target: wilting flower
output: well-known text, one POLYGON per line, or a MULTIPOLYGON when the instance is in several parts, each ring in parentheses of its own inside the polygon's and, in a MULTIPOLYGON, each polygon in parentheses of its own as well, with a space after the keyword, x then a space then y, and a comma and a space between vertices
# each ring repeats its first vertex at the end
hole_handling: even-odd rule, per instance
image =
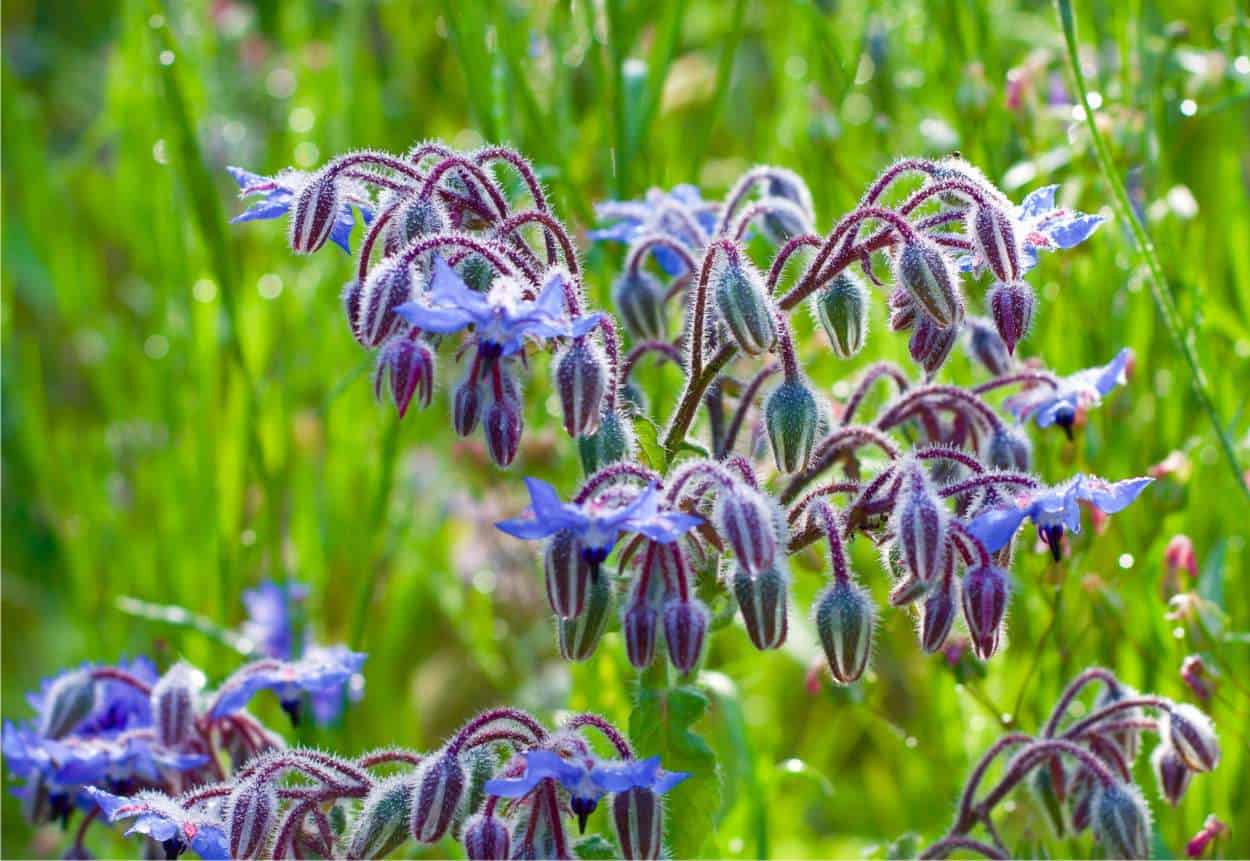
POLYGON ((365 654, 351 651, 342 645, 312 649, 296 662, 263 660, 242 667, 223 683, 210 712, 212 718, 217 719, 240 711, 254 695, 262 690, 273 690, 278 693, 284 709, 297 720, 301 693, 316 694, 330 690, 338 690, 360 671, 366 658, 365 654))
POLYGON ((440 256, 435 256, 430 289, 420 300, 406 303, 396 309, 397 313, 413 325, 430 332, 447 335, 457 333, 473 325, 475 341, 493 357, 512 355, 522 349, 528 337, 542 341, 561 336, 580 337, 589 333, 600 321, 602 314, 595 312, 570 321, 565 313, 565 276, 556 271, 550 274, 535 300, 523 298, 520 285, 510 278, 496 278, 487 294, 473 290, 440 256))
POLYGON ((1125 370, 1132 352, 1125 347, 1106 365, 1085 369, 1060 380, 1059 386, 1053 389, 1046 386, 1036 386, 1009 398, 1003 404, 1021 422, 1032 418, 1041 429, 1056 424, 1069 433, 1079 411, 1095 406, 1115 387, 1125 382, 1125 370))
POLYGON ((1128 506, 1153 479, 1146 476, 1112 483, 1095 476, 1080 474, 1060 486, 1039 488, 1021 495, 1014 501, 994 507, 975 516, 968 524, 968 530, 985 545, 990 552, 995 552, 1008 544, 1023 521, 1030 518, 1037 527, 1039 535, 1047 544, 1056 560, 1061 557, 1060 542, 1066 530, 1079 534, 1081 522, 1079 502, 1084 501, 1108 514, 1113 514, 1128 506))
POLYGON ((193 814, 162 793, 147 790, 127 799, 92 787, 87 791, 111 823, 130 818, 135 820, 125 835, 141 834, 163 845, 167 857, 176 858, 189 848, 205 859, 227 859, 231 857, 225 830, 219 822, 209 816, 193 814))
MULTIPOLYGON (((654 187, 650 189, 642 201, 607 201, 596 204, 596 214, 602 220, 614 222, 608 226, 588 232, 591 241, 616 241, 628 244, 648 234, 660 234, 677 241, 694 253, 700 252, 715 228, 717 219, 716 206, 703 201, 697 188, 688 184, 679 184, 670 193, 654 187)), ((657 245, 650 249, 661 269, 671 276, 681 275, 687 269, 681 258, 669 248, 657 245)))
MULTIPOLYGON (((249 209, 232 219, 231 223, 281 218, 287 215, 297 194, 309 177, 305 172, 286 169, 273 177, 264 177, 238 167, 230 166, 226 169, 240 186, 240 196, 244 198, 259 194, 264 195, 263 199, 253 203, 249 209)), ((366 204, 363 196, 348 201, 349 196, 345 195, 329 237, 347 253, 351 253, 350 238, 355 222, 353 211, 353 202, 360 210, 363 221, 367 226, 373 219, 372 209, 366 204)))

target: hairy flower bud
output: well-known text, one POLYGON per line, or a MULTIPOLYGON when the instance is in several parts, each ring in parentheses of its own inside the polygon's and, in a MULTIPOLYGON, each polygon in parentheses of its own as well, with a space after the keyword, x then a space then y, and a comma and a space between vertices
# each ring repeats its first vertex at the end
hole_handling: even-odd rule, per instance
POLYGON ((1087 770, 1079 769, 1073 781, 1069 796, 1071 818, 1072 834, 1080 834, 1090 827, 1092 816, 1092 809, 1095 792, 1094 781, 1087 770))
POLYGON ((555 363, 555 386, 562 406, 564 427, 569 436, 578 437, 591 434, 598 428, 604 396, 607 389, 608 372, 602 351, 592 342, 587 339, 578 339, 563 351, 555 363))
POLYGON ((645 601, 634 601, 626 610, 622 619, 622 631, 625 641, 627 656, 631 664, 638 669, 642 669, 650 665, 654 657, 658 624, 658 612, 645 601))
POLYGON ((376 398, 381 399, 384 385, 389 377, 391 395, 400 417, 403 418, 415 395, 418 406, 424 408, 428 406, 432 398, 435 371, 433 354, 425 344, 403 335, 397 335, 390 338, 379 352, 374 374, 374 390, 376 398))
POLYGON ((696 666, 702 653, 708 625, 708 612, 701 602, 696 599, 675 599, 666 603, 664 610, 664 632, 670 660, 675 668, 684 673, 688 672, 696 666))
POLYGON ((357 303, 357 313, 353 323, 353 333, 360 345, 371 348, 378 347, 399 328, 403 321, 396 312, 397 307, 410 301, 413 289, 413 271, 411 265, 403 265, 398 258, 388 258, 377 263, 366 278, 357 303))
POLYGON ((228 833, 230 856, 237 859, 249 859, 261 857, 277 822, 279 801, 276 788, 271 781, 254 778, 239 782, 227 798, 224 809, 224 818, 228 833))
POLYGON ((988 293, 987 298, 993 320, 1000 336, 1005 344, 1009 353, 1013 353, 1018 342, 1025 337, 1031 324, 1036 298, 1030 286, 1025 282, 996 283, 988 293))
POLYGON ((578 447, 584 470, 588 476, 610 464, 628 459, 634 450, 635 440, 632 425, 624 415, 617 411, 612 411, 601 414, 598 427, 592 434, 578 438, 578 447))
POLYGON ((769 394, 764 406, 765 424, 776 464, 782 473, 794 473, 804 468, 809 460, 816 439, 819 422, 819 410, 815 397, 808 386, 799 378, 785 380, 769 394))
POLYGON ((944 578, 942 582, 934 585, 928 592, 922 605, 921 618, 921 643, 923 651, 930 654, 936 653, 944 645, 958 610, 957 597, 957 589, 953 578, 944 578))
POLYGON ((758 271, 749 261, 738 260, 727 264, 716 277, 715 298, 718 310, 740 348, 749 355, 759 355, 768 351, 773 347, 776 339, 776 327, 771 304, 758 271))
POLYGON ((986 443, 985 456, 988 463, 996 469, 1029 473, 1031 464, 1032 446, 1029 437, 1020 428, 1012 428, 1005 425, 990 435, 986 443))
POLYGON ((876 608, 870 595, 856 583, 845 580, 836 582, 823 592, 816 601, 814 615, 816 627, 833 677, 837 683, 846 685, 857 681, 866 670, 871 652, 876 615, 876 608))
POLYGON ((498 466, 505 467, 509 466, 515 458, 518 451, 523 429, 523 417, 520 401, 509 397, 504 397, 494 401, 487 410, 484 419, 484 428, 488 451, 492 459, 498 466))
POLYGON ((478 813, 468 818, 465 823, 462 841, 465 849, 466 856, 472 861, 491 861, 509 858, 510 836, 506 825, 499 819, 492 815, 478 813))
POLYGON ((415 196, 408 201, 398 204, 400 208, 392 218, 387 227, 384 249, 388 256, 397 253, 406 245, 415 239, 440 233, 448 228, 448 220, 445 212, 434 198, 415 196))
POLYGON ((582 546, 575 533, 568 530, 562 530, 551 537, 546 543, 544 562, 547 595, 553 611, 560 619, 570 619, 579 616, 585 607, 591 574, 590 565, 583 559, 582 546))
POLYGON ((917 579, 927 583, 935 580, 944 569, 947 535, 949 528, 948 513, 937 497, 920 462, 912 461, 903 469, 900 491, 894 513, 894 528, 902 562, 908 572, 917 579))
POLYGON ((95 708, 96 700, 95 684, 89 668, 83 668, 62 674, 51 685, 44 697, 44 707, 39 731, 41 736, 50 739, 59 739, 71 733, 95 708))
POLYGON ((739 564, 733 579, 733 589, 748 635, 755 646, 761 650, 777 649, 784 644, 788 631, 787 578, 782 567, 782 560, 758 574, 753 574, 739 564))
POLYGON ((867 331, 869 293, 861 280, 845 269, 837 275, 824 287, 813 294, 811 301, 812 312, 823 328, 835 354, 841 358, 851 358, 863 347, 867 331))
POLYGON ((896 332, 904 331, 911 328, 914 324, 918 315, 917 305, 906 290, 900 287, 895 289, 890 296, 889 303, 890 310, 889 325, 890 330, 896 332))
POLYGON ((754 575, 762 573, 773 566, 777 556, 778 541, 776 509, 762 493, 745 485, 739 485, 734 491, 721 491, 714 512, 714 520, 717 532, 729 544, 741 566, 754 575))
POLYGON ((665 289, 657 278, 642 270, 632 272, 628 270, 613 284, 612 299, 628 332, 635 338, 642 340, 662 339, 666 337, 664 306, 665 289))
POLYGON ((994 325, 984 318, 974 317, 967 320, 966 327, 968 334, 967 345, 969 355, 995 376, 1002 376, 1012 369, 1012 357, 994 325))
POLYGON ((158 743, 169 748, 178 748, 188 740, 194 731, 195 709, 195 698, 203 677, 190 665, 184 662, 178 662, 165 673, 152 688, 150 702, 158 743))
POLYGON ((613 821, 623 857, 627 859, 646 859, 654 861, 662 856, 663 821, 663 810, 660 798, 651 789, 637 787, 614 795, 612 801, 613 821))
POLYGON ((480 420, 482 409, 482 385, 470 377, 466 377, 455 389, 453 395, 453 428, 460 437, 467 437, 475 430, 480 420))
POLYGON ((608 577, 591 578, 584 608, 580 614, 573 618, 557 618, 558 647, 564 660, 579 662, 587 660, 594 652, 606 628, 612 604, 612 591, 608 577))
POLYGON ((1094 834, 1109 858, 1130 859, 1144 859, 1150 857, 1151 827, 1149 810, 1140 790, 1133 784, 1114 782, 1096 789, 1091 810, 1094 834))
POLYGON ((994 655, 999 647, 1002 628, 1009 599, 1009 587, 1006 573, 995 566, 980 566, 967 572, 964 576, 962 586, 962 601, 963 615, 971 638, 974 654, 982 660, 987 660, 994 655))
POLYGON ((415 840, 425 843, 435 843, 447 832, 451 825, 465 789, 465 771, 458 758, 444 750, 434 756, 421 766, 417 779, 417 789, 410 819, 410 831, 415 840))
POLYGON ((1022 251, 1020 240, 1011 218, 998 207, 991 205, 978 205, 971 208, 968 218, 967 231, 981 260, 993 276, 1000 282, 1009 283, 1016 281, 1022 273, 1021 259, 1022 251))
POLYGON ((308 254, 319 250, 329 238, 340 210, 340 194, 338 185, 332 173, 327 170, 311 176, 296 195, 290 214, 288 237, 291 248, 296 254, 308 254))
POLYGON ((346 843, 346 856, 352 859, 374 859, 384 857, 393 851, 408 838, 416 778, 411 774, 403 774, 377 781, 363 802, 360 812, 355 819, 346 843))
POLYGON ((895 279, 940 327, 949 327, 960 321, 962 314, 962 303, 959 292, 957 277, 946 254, 934 242, 923 240, 905 243, 894 260, 895 279))
POLYGON ((1180 801, 1188 787, 1194 772, 1185 763, 1170 743, 1164 742, 1156 746, 1151 756, 1151 764, 1157 780, 1160 794, 1170 806, 1175 807, 1180 801))
POLYGON ((1166 711, 1163 735, 1169 739, 1177 754, 1186 765, 1195 772, 1206 772, 1215 768, 1220 759, 1221 753, 1218 739, 1211 721, 1202 711, 1190 704, 1176 704, 1166 711))
POLYGON ((928 374, 933 374, 942 367, 949 356, 957 340, 959 329, 959 325, 943 326, 926 314, 922 313, 917 315, 908 346, 910 355, 928 374))
POLYGON ((1056 787, 1051 769, 1044 765, 1034 769, 1029 782, 1031 789, 1045 820, 1050 826, 1055 837, 1061 839, 1065 837, 1067 830, 1067 819, 1064 806, 1056 787))

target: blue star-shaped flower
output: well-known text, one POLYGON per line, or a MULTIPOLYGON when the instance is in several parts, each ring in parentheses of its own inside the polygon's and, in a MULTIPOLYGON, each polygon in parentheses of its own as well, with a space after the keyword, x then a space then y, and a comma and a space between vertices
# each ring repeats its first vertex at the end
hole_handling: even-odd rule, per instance
MULTIPOLYGON (((273 177, 264 177, 238 167, 228 166, 227 170, 240 186, 240 197, 244 198, 255 195, 264 195, 263 199, 254 202, 248 210, 231 219, 231 223, 274 219, 286 216, 297 193, 308 177, 307 173, 291 170, 284 171, 273 177)), ((344 200, 329 238, 350 255, 350 238, 355 222, 352 203, 344 200)), ((366 226, 373 220, 372 208, 355 201, 366 226)))
POLYGON ((294 662, 265 660, 242 667, 224 682, 210 711, 210 717, 218 719, 240 711, 260 690, 273 690, 277 692, 285 709, 296 718, 301 694, 306 692, 314 695, 327 691, 338 691, 360 671, 367 656, 340 646, 311 648, 300 660, 294 662))
POLYGON ((406 303, 396 308, 396 313, 413 325, 428 332, 450 335, 474 326, 474 339, 492 356, 510 356, 523 348, 527 339, 542 341, 558 337, 582 337, 598 326, 603 314, 596 312, 570 321, 565 312, 565 277, 557 271, 551 274, 534 300, 524 299, 518 283, 506 278, 495 279, 488 293, 481 293, 470 288, 442 257, 435 255, 429 290, 419 300, 406 303))
POLYGON ((1081 526, 1080 500, 1088 502, 1106 514, 1115 514, 1131 504, 1154 478, 1142 477, 1113 482, 1094 476, 1079 474, 1062 485, 1035 489, 1010 502, 994 507, 975 516, 967 525, 968 531, 983 543, 991 553, 1005 547, 1026 518, 1036 524, 1040 536, 1049 547, 1056 561, 1061 557, 1060 541, 1065 530, 1079 534, 1081 526))
POLYGON ((132 818, 133 823, 125 833, 127 837, 138 833, 164 845, 168 857, 176 857, 189 848, 205 859, 229 859, 230 855, 225 830, 221 823, 210 817, 196 814, 186 810, 166 795, 152 791, 143 791, 130 798, 114 795, 93 787, 86 790, 111 823, 132 818))
POLYGON ((1032 418, 1038 427, 1045 428, 1053 424, 1062 427, 1071 437, 1071 429, 1079 410, 1095 406, 1118 385, 1126 381, 1125 371, 1132 352, 1125 347, 1108 364, 1083 370, 1062 379, 1057 389, 1039 385, 1004 400, 1004 407, 1022 422, 1032 418))
POLYGON ((1106 219, 1100 215, 1093 215, 1055 207, 1054 198, 1059 185, 1050 185, 1035 190, 1026 196, 1014 214, 1024 251, 1023 268, 1026 272, 1037 265, 1037 251, 1044 250, 1069 249, 1085 241, 1106 219))
POLYGON ((621 534, 627 532, 637 532, 658 543, 671 543, 702 521, 697 516, 675 511, 660 510, 661 494, 654 485, 646 487, 627 503, 622 503, 616 495, 594 498, 583 504, 563 503, 552 486, 536 478, 525 478, 531 500, 529 516, 497 522, 497 528, 515 537, 530 540, 542 539, 563 531, 572 532, 581 543, 583 556, 589 564, 596 567, 605 560, 621 534))
MULTIPOLYGON (((596 213, 601 220, 612 221, 608 226, 588 232, 587 237, 593 241, 616 241, 628 244, 647 234, 658 233, 670 237, 690 249, 693 254, 700 252, 716 226, 717 216, 714 207, 704 202, 697 188, 688 184, 679 184, 669 193, 655 187, 649 190, 642 201, 605 201, 596 205, 596 213), (695 224, 702 232, 702 236, 690 228, 695 224)), ((654 246, 651 252, 662 269, 671 276, 682 274, 686 268, 680 257, 669 248, 654 246)))

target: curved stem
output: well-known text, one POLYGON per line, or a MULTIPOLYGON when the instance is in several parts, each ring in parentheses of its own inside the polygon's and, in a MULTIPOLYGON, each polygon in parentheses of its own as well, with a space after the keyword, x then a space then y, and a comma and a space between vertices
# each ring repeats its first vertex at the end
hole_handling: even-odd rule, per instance
MULTIPOLYGON (((503 237, 513 236, 523 225, 539 223, 544 229, 544 234, 549 242, 552 238, 559 243, 561 253, 570 274, 575 278, 580 278, 579 264, 576 251, 566 230, 560 221, 542 209, 531 209, 510 215, 498 223, 495 228, 496 235, 503 237)), ((554 260, 549 254, 548 265, 554 264, 554 260)))
POLYGON ((987 858, 996 859, 1009 859, 1009 855, 996 848, 985 843, 965 836, 948 836, 936 842, 920 853, 918 857, 922 859, 944 859, 949 851, 957 849, 964 849, 976 852, 987 858))
POLYGON ((609 465, 588 477, 572 500, 576 504, 581 505, 591 498, 593 494, 605 485, 620 478, 626 477, 638 479, 645 484, 658 484, 662 483, 662 477, 654 471, 635 463, 629 462, 617 462, 609 465))
POLYGON ((803 248, 813 247, 818 248, 822 246, 822 238, 811 233, 790 238, 779 250, 771 265, 767 276, 766 287, 768 294, 774 294, 784 268, 794 254, 803 248))
POLYGON ((482 187, 496 208, 499 218, 506 218, 508 211, 508 206, 496 184, 478 165, 461 156, 451 155, 444 158, 434 166, 426 176, 419 192, 419 196, 428 198, 434 191, 444 174, 453 169, 459 169, 472 176, 482 187))
POLYGON ((999 484, 1012 484, 1035 489, 1040 483, 1030 475, 1019 473, 1008 473, 986 472, 956 483, 945 486, 938 491, 939 496, 946 498, 978 489, 989 488, 999 484))
POLYGON ((90 670, 90 676, 93 681, 100 681, 104 680, 118 682, 126 685, 146 696, 150 696, 152 688, 148 683, 125 671, 114 667, 97 667, 90 670))
POLYGON ((669 235, 655 233, 643 236, 631 245, 626 259, 625 266, 630 275, 637 275, 647 252, 654 247, 664 247, 677 255, 690 273, 698 272, 699 266, 687 246, 669 235))
POLYGON ((575 729, 585 726, 593 727, 603 734, 614 746, 622 758, 627 760, 635 758, 634 752, 628 741, 610 722, 598 715, 591 713, 582 713, 572 717, 564 726, 569 729, 575 729))
POLYGON ((1039 383, 1047 385, 1053 389, 1058 389, 1060 385, 1060 380, 1053 375, 1045 372, 1026 371, 1003 375, 976 386, 971 389, 974 394, 980 395, 998 388, 1019 383, 1039 383))
POLYGON ((545 729, 528 714, 517 709, 504 707, 490 710, 480 714, 462 727, 447 745, 447 755, 455 756, 468 739, 472 737, 477 731, 494 722, 509 721, 520 725, 532 732, 536 740, 541 741, 547 734, 545 729))
POLYGON ((847 481, 845 482, 832 482, 812 490, 793 505, 787 515, 788 522, 793 525, 804 510, 812 501, 826 496, 844 493, 859 493, 863 486, 856 482, 847 481))
POLYGON ((400 749, 387 749, 366 754, 357 759, 357 764, 362 768, 371 768, 385 764, 401 763, 416 766, 423 762, 423 757, 415 753, 400 749))
POLYGON ((707 312, 709 282, 712 268, 719 252, 723 252, 732 265, 738 265, 741 258, 741 250, 737 243, 729 239, 720 238, 710 243, 706 249, 696 288, 691 318, 691 328, 689 342, 690 361, 689 365, 691 378, 696 379, 702 376, 704 368, 703 350, 705 319, 707 312))
POLYGON ((901 393, 906 392, 910 384, 908 379, 898 366, 890 362, 879 362, 870 366, 861 377, 844 410, 841 419, 842 426, 848 426, 873 385, 880 379, 888 378, 894 381, 901 393))
POLYGON ((1089 684, 1095 681, 1101 681, 1110 691, 1115 692, 1120 690, 1121 684, 1115 675, 1110 671, 1100 667, 1087 668, 1067 686, 1044 727, 1043 737, 1052 737, 1055 733, 1060 722, 1077 695, 1089 684))
POLYGON ((829 505, 823 500, 811 507, 813 514, 822 521, 823 530, 828 543, 831 564, 834 580, 839 583, 850 583, 850 576, 837 518, 829 505))
POLYGON ((627 381, 635 367, 642 358, 649 353, 655 353, 681 367, 684 357, 680 350, 667 341, 649 340, 636 344, 625 357, 622 367, 622 380, 627 381))

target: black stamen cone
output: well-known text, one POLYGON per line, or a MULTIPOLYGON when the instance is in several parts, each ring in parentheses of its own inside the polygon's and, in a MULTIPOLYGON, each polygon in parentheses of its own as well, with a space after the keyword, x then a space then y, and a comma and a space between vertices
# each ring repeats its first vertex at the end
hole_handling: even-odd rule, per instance
POLYGON ((586 825, 589 817, 597 807, 597 800, 592 798, 575 797, 571 798, 571 808, 578 818, 579 834, 584 834, 586 825))

